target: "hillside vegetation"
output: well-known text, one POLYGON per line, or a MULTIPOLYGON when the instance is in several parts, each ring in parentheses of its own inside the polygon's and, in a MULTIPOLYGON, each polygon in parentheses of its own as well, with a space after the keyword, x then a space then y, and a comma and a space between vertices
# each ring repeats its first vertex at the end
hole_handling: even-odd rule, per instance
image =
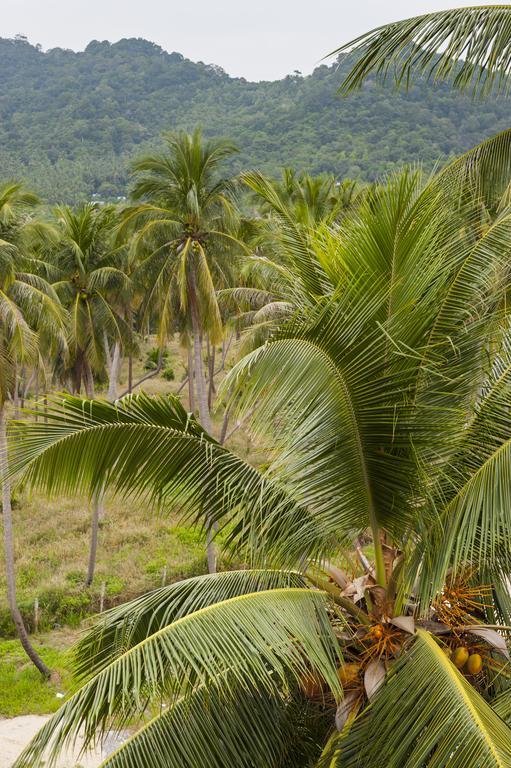
POLYGON ((92 41, 83 52, 59 49, 44 52, 23 39, 0 39, 0 159, 3 176, 24 177, 48 202, 75 202, 97 195, 105 199, 125 195, 128 190, 128 166, 134 155, 159 142, 160 131, 202 125, 208 135, 229 136, 241 151, 229 161, 231 173, 253 166, 273 175, 284 164, 313 173, 333 172, 340 178, 347 176, 371 180, 406 162, 414 162, 419 157, 429 168, 437 161, 460 152, 509 125, 509 103, 504 99, 479 102, 452 93, 446 85, 430 90, 424 82, 412 86, 407 93, 383 89, 370 80, 359 93, 343 99, 335 92, 349 64, 320 65, 311 76, 292 75, 274 82, 249 82, 242 78, 232 78, 217 66, 191 62, 178 53, 167 53, 153 43, 140 39, 125 39, 115 43, 92 41))

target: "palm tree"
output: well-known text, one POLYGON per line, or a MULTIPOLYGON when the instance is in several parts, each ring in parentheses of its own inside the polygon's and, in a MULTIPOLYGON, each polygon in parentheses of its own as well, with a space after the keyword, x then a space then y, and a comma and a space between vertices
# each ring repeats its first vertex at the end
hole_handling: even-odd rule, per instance
POLYGON ((303 172, 299 174, 291 168, 284 168, 280 180, 274 180, 254 171, 241 173, 241 179, 256 193, 258 202, 261 202, 261 185, 273 188, 273 196, 262 194, 264 202, 262 209, 263 213, 270 214, 283 205, 287 206, 291 214, 298 223, 311 226, 323 222, 333 223, 342 217, 343 213, 354 204, 365 187, 348 178, 338 182, 333 174, 314 176, 303 172))
POLYGON ((37 364, 39 332, 47 342, 57 339, 62 343, 62 330, 63 316, 57 296, 49 284, 39 274, 42 261, 34 256, 36 240, 49 232, 44 224, 34 218, 34 209, 38 202, 38 198, 17 182, 7 182, 0 185, 0 476, 2 491, 3 534, 8 603, 20 642, 30 659, 44 676, 49 676, 50 671, 32 646, 17 602, 16 588, 11 493, 7 452, 6 424, 9 399, 16 400, 18 384, 18 370, 24 364, 37 364))
POLYGON ((80 393, 83 384, 87 397, 94 397, 94 373, 104 372, 106 357, 105 338, 109 343, 121 342, 126 336, 126 326, 123 319, 115 310, 111 302, 119 292, 127 289, 129 278, 120 268, 113 263, 117 249, 113 241, 113 230, 115 222, 115 208, 89 203, 80 206, 75 210, 67 206, 58 207, 56 214, 61 237, 54 251, 54 259, 59 275, 54 287, 69 313, 69 359, 61 362, 60 375, 65 379, 69 377, 73 392, 80 393))
MULTIPOLYGON (((236 224, 236 216, 232 198, 233 184, 219 175, 222 164, 236 150, 231 143, 217 140, 205 140, 197 129, 193 134, 165 134, 166 151, 142 158, 134 164, 135 183, 132 195, 138 203, 125 212, 125 229, 136 225, 138 242, 150 252, 141 265, 140 276, 149 286, 143 311, 146 317, 157 308, 159 315, 159 333, 161 346, 172 331, 175 320, 175 297, 179 299, 180 310, 185 316, 193 341, 193 364, 195 371, 196 399, 202 424, 210 431, 211 427, 203 365, 203 341, 207 333, 212 344, 218 343, 222 334, 222 322, 215 289, 232 271, 234 253, 240 249, 240 243, 232 234, 236 224)), ((193 383, 193 371, 188 372, 193 383)))
POLYGON ((270 462, 258 471, 206 433, 175 398, 127 397, 116 405, 71 397, 52 403, 46 424, 30 422, 13 426, 12 472, 50 493, 93 492, 107 482, 117 494, 141 494, 165 507, 178 504, 195 522, 218 521, 227 547, 244 556, 252 570, 199 577, 155 591, 104 615, 77 648, 77 670, 84 684, 47 723, 16 764, 40 766, 83 733, 89 745, 108 729, 151 713, 140 730, 103 763, 107 766, 293 766, 500 768, 511 763, 511 673, 509 667, 511 499, 510 444, 511 351, 507 294, 510 276, 511 210, 503 207, 481 227, 480 201, 473 188, 474 175, 495 153, 496 140, 477 148, 425 183, 419 170, 408 170, 375 187, 338 226, 300 229, 281 216, 292 315, 266 343, 235 365, 224 386, 238 415, 251 414, 252 427, 269 452, 270 462))

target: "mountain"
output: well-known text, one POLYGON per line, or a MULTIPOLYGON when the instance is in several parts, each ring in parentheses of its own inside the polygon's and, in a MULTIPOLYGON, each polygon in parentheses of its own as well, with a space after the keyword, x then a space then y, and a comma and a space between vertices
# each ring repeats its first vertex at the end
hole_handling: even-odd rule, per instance
POLYGON ((337 175, 373 179, 401 164, 422 160, 428 167, 511 125, 510 102, 502 98, 479 103, 451 92, 447 86, 432 87, 422 83, 401 94, 370 81, 361 91, 344 99, 335 92, 348 65, 346 61, 317 67, 309 77, 295 74, 274 82, 250 82, 242 78, 232 78, 217 66, 193 62, 142 39, 124 39, 116 43, 92 41, 82 53, 58 48, 44 52, 20 36, 14 39, 0 39, 0 175, 25 178, 48 202, 73 202, 96 195, 107 199, 126 194, 129 186, 129 162, 135 156, 158 144, 161 131, 202 125, 207 134, 230 137, 241 150, 232 161, 230 171, 254 166, 273 174, 286 164, 315 173, 330 171, 337 175))

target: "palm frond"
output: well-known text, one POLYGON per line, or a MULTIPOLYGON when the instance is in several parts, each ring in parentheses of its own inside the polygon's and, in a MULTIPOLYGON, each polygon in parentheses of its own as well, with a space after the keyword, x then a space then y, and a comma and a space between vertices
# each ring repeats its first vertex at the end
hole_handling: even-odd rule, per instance
POLYGON ((471 90, 476 94, 486 95, 494 91, 508 91, 511 68, 511 5, 482 5, 435 12, 388 24, 373 30, 338 48, 332 55, 348 52, 361 54, 340 88, 346 93, 358 87, 372 72, 385 81, 391 75, 398 84, 407 83, 423 75, 434 82, 451 81, 454 86, 462 91, 471 90))
POLYGON ((179 766, 183 768, 203 768, 206 762, 212 768, 224 768, 227 764, 247 768, 283 768, 287 754, 300 738, 295 722, 282 698, 253 690, 250 683, 241 690, 236 690, 226 694, 215 688, 209 690, 199 689, 188 698, 161 712, 104 761, 101 768, 159 768, 163 765, 179 766))
POLYGON ((98 617, 94 626, 77 644, 74 656, 74 671, 78 677, 84 679, 99 672, 116 658, 154 633, 186 615, 239 595, 288 587, 303 587, 306 583, 298 573, 278 571, 247 570, 243 571, 232 571, 211 575, 198 576, 166 586, 141 596, 134 600, 115 607, 98 617))
POLYGON ((307 524, 314 532, 315 555, 320 553, 325 539, 318 521, 307 523, 311 513, 294 499, 276 482, 234 455, 206 434, 195 419, 183 407, 176 397, 150 398, 142 394, 125 398, 113 404, 102 401, 88 401, 66 395, 49 402, 45 422, 18 422, 11 425, 11 471, 26 482, 50 493, 92 493, 105 485, 118 494, 150 499, 160 505, 177 505, 182 512, 203 525, 206 516, 226 530, 227 546, 248 548, 247 557, 272 558, 294 567, 304 553, 299 531, 307 524), (296 537, 296 548, 283 547, 289 553, 283 562, 282 544, 289 537, 296 537), (271 526, 265 526, 268 518, 273 521, 271 526))
POLYGON ((150 703, 166 702, 169 706, 203 686, 207 689, 223 681, 227 690, 251 688, 266 693, 285 693, 301 675, 314 672, 324 679, 335 694, 339 696, 340 688, 336 673, 337 644, 325 610, 325 595, 304 589, 281 589, 235 597, 221 603, 210 605, 183 617, 156 632, 126 652, 97 674, 69 699, 45 725, 15 763, 16 767, 41 765, 44 759, 52 766, 62 749, 73 745, 78 735, 83 734, 85 748, 97 742, 108 728, 118 729, 127 719, 143 715, 150 703))

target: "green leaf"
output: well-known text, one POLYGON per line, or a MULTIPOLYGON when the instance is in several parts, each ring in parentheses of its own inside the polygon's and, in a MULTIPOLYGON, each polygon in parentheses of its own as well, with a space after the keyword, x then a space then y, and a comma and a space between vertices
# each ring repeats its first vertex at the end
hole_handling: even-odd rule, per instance
POLYGON ((451 81, 453 86, 463 91, 470 90, 475 94, 487 95, 493 91, 508 91, 511 68, 511 51, 509 44, 511 33, 511 5, 502 4, 497 6, 484 5, 434 12, 381 26, 338 48, 332 55, 348 51, 361 54, 340 88, 343 92, 348 92, 360 86, 369 75, 374 73, 384 80, 390 75, 399 83, 408 83, 423 75, 434 82, 451 81))
POLYGON ((298 573, 277 571, 245 570, 198 576, 166 586, 143 595, 134 600, 113 608, 98 617, 93 628, 80 640, 75 649, 75 673, 82 678, 87 678, 97 673, 116 658, 154 633, 182 617, 235 596, 273 589, 304 586, 304 580, 298 573))
POLYGON ((161 701, 171 705, 202 687, 217 686, 227 693, 237 688, 255 690, 272 694, 289 692, 301 675, 312 671, 323 677, 336 696, 341 692, 335 669, 338 647, 328 619, 324 594, 304 589, 280 589, 241 596, 202 608, 162 628, 117 658, 85 684, 45 725, 16 762, 16 768, 41 765, 47 759, 52 766, 61 750, 73 744, 80 733, 86 747, 94 743, 108 730, 120 728, 129 719, 142 716, 149 704, 161 701))

